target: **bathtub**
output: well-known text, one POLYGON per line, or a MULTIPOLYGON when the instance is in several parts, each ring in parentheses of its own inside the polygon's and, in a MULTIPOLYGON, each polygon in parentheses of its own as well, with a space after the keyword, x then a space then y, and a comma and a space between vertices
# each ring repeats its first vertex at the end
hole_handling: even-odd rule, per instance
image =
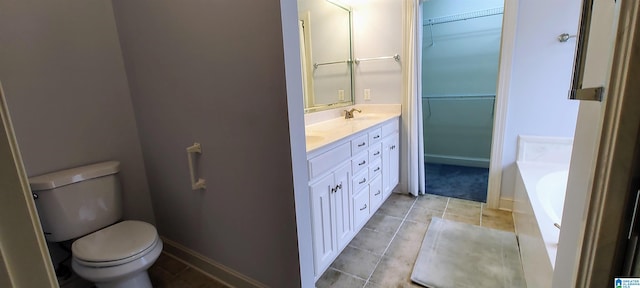
POLYGON ((556 255, 567 183, 568 169, 568 164, 525 162, 517 162, 517 176, 515 188, 513 216, 520 247, 520 252, 528 288, 543 287, 551 287, 552 278, 556 255))

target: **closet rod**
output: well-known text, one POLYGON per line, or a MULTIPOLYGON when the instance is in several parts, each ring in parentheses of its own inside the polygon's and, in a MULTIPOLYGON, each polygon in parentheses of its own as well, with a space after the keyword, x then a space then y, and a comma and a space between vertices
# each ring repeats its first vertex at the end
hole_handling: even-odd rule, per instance
POLYGON ((499 15, 504 13, 504 7, 496 7, 498 8, 493 8, 463 13, 446 16, 439 17, 427 19, 423 20, 423 26, 440 24, 460 21, 490 16, 499 15))

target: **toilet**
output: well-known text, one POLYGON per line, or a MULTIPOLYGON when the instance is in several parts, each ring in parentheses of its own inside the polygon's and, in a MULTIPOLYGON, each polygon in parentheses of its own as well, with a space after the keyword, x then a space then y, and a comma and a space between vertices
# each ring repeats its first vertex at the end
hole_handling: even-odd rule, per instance
POLYGON ((58 242, 76 239, 72 245, 72 269, 81 277, 92 282, 98 287, 152 287, 147 271, 160 255, 163 245, 154 226, 141 221, 128 220, 120 222, 122 214, 122 191, 118 176, 120 163, 116 161, 109 161, 55 172, 30 178, 29 180, 46 239, 50 242, 58 242))

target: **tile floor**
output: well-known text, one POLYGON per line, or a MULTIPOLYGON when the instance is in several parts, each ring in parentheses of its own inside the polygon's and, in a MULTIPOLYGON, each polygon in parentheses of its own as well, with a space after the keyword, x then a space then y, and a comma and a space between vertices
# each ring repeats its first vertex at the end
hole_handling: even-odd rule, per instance
POLYGON ((510 212, 486 208, 483 203, 444 197, 430 194, 418 197, 394 193, 385 202, 316 283, 317 288, 333 287, 422 287, 411 282, 410 278, 415 260, 432 217, 439 217, 480 226, 514 232, 513 220, 510 212))
MULTIPOLYGON (((225 288, 229 287, 219 282, 207 275, 179 261, 163 252, 152 266, 148 270, 149 276, 152 283, 153 287, 172 288, 225 288)), ((62 283, 60 283, 62 288, 86 288, 95 287, 94 285, 74 275, 62 283)))
POLYGON ((154 287, 179 288, 227 288, 228 286, 193 268, 174 258, 163 252, 155 263, 149 269, 149 276, 154 287))

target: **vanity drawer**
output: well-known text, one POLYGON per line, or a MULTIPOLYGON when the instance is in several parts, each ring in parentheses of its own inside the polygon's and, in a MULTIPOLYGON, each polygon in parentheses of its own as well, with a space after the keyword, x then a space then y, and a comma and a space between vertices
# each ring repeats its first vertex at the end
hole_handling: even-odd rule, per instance
POLYGON ((394 119, 391 121, 382 126, 381 130, 381 134, 383 137, 388 135, 394 132, 399 130, 399 123, 398 119, 394 119))
POLYGON ((369 162, 368 160, 368 156, 369 156, 367 152, 363 152, 357 156, 352 159, 352 168, 353 174, 357 174, 361 171, 367 168, 369 162))
POLYGON ((358 192, 367 187, 368 177, 368 170, 365 170, 358 174, 357 174, 353 177, 352 184, 352 191, 354 191, 358 192))
POLYGON ((369 185, 370 207, 371 211, 373 212, 379 208, 382 204, 384 199, 383 197, 382 190, 382 184, 381 177, 378 177, 371 181, 369 185))
POLYGON ((354 224, 355 228, 361 227, 366 222, 369 217, 369 193, 365 187, 365 191, 359 191, 360 193, 356 194, 353 199, 354 224))
POLYGON ((362 151, 366 150, 368 147, 368 134, 364 134, 355 138, 351 141, 352 151, 352 155, 356 155, 362 151))
POLYGON ((382 132, 380 127, 372 130, 368 133, 368 136, 369 144, 374 143, 375 143, 381 140, 382 136, 382 132))
POLYGON ((375 161, 376 159, 380 159, 382 154, 382 143, 375 143, 377 144, 370 145, 369 152, 369 161, 370 163, 375 161))
POLYGON ((381 161, 379 160, 377 161, 372 163, 369 167, 369 179, 373 179, 379 175, 381 174, 382 166, 381 161))
POLYGON ((309 174, 310 180, 336 167, 340 164, 348 160, 350 156, 351 149, 349 141, 318 156, 313 158, 308 161, 309 174))

